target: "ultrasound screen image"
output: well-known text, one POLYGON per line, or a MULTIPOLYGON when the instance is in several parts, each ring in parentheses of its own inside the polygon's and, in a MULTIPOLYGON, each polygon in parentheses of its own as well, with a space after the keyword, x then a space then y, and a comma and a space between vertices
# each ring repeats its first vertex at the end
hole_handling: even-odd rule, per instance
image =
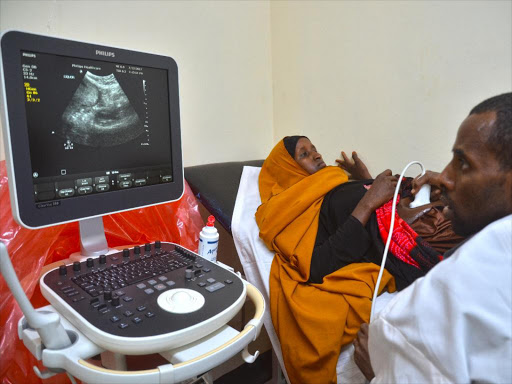
POLYGON ((62 125, 58 134, 74 143, 95 147, 109 147, 126 143, 142 134, 144 129, 142 122, 113 73, 107 76, 99 76, 87 71, 87 72, 64 112, 62 116, 62 125))
POLYGON ((167 70, 112 62, 30 52, 20 52, 23 75, 26 98, 25 105, 32 170, 35 184, 45 182, 58 182, 105 175, 112 175, 131 172, 134 184, 137 171, 172 168, 168 75, 167 70))

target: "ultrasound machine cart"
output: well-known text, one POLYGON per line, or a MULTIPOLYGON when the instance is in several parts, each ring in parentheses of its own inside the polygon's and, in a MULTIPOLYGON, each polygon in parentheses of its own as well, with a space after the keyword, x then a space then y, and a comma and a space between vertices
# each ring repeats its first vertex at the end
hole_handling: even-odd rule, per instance
POLYGON ((49 370, 42 372, 33 367, 40 378, 48 378, 63 370, 85 382, 123 383, 176 383, 201 375, 240 352, 245 361, 251 363, 258 357, 248 352, 248 344, 256 339, 261 329, 265 303, 261 293, 222 263, 213 263, 177 244, 161 241, 118 250, 109 249, 104 233, 102 215, 178 200, 182 196, 184 185, 180 127, 177 65, 172 58, 152 54, 13 31, 2 34, 0 71, 2 114, 10 195, 13 215, 18 223, 32 229, 76 221, 80 224, 81 254, 45 273, 40 280, 41 291, 51 305, 34 310, 19 283, 4 245, 0 241, 0 270, 25 315, 18 324, 18 334, 28 349, 49 370), (170 363, 146 370, 127 371, 125 355, 145 355, 159 353, 170 363), (255 304, 255 315, 240 332, 227 325, 243 306, 247 297, 255 304), (103 367, 96 366, 87 360, 101 354, 103 367))
MULTIPOLYGON (((185 276, 190 270, 197 271, 197 264, 202 267, 201 271, 213 267, 209 276, 224 277, 243 292, 227 309, 196 324, 161 335, 135 338, 115 336, 99 329, 106 326, 100 322, 112 323, 111 333, 124 321, 136 331, 142 331, 134 325, 134 319, 140 319, 150 327, 156 327, 151 321, 159 316, 166 319, 169 326, 174 327, 172 315, 184 318, 182 313, 194 305, 194 296, 189 304, 179 295, 185 292, 197 292, 186 288, 166 290, 158 298, 163 298, 165 293, 178 295, 177 300, 169 299, 168 303, 175 306, 174 312, 167 313, 151 302, 145 302, 146 308, 139 312, 141 306, 136 303, 137 311, 128 317, 124 315, 128 305, 112 304, 115 299, 82 300, 85 308, 78 313, 61 298, 77 299, 78 288, 69 290, 64 287, 72 280, 61 274, 62 266, 47 272, 41 279, 41 287, 45 297, 53 304, 34 311, 23 292, 14 272, 4 245, 0 241, 0 269, 25 315, 18 324, 18 333, 28 350, 50 370, 43 373, 34 367, 40 378, 48 378, 63 370, 85 382, 124 383, 176 383, 203 374, 242 351, 242 358, 250 364, 257 358, 258 352, 253 356, 247 350, 248 344, 255 340, 261 329, 265 302, 260 292, 252 285, 244 281, 227 269, 214 270, 215 266, 189 251, 170 243, 161 244, 162 248, 179 249, 176 253, 196 258, 192 269, 186 269, 174 274, 175 285, 198 285, 205 274, 200 273, 189 279, 185 276), (123 354, 143 354, 158 353, 171 363, 148 370, 127 372, 123 354), (255 306, 255 314, 240 333, 226 324, 241 307, 245 300, 245 293, 255 306), (86 360, 102 354, 102 363, 112 369, 96 366, 86 360), (58 329, 61 325, 72 343, 61 342, 58 329), (53 290, 46 286, 45 280, 49 280, 51 285, 61 283, 60 288, 53 290), (80 315, 91 316, 90 324, 80 315), (121 319, 112 322, 116 312, 121 319), (64 313, 66 317, 60 317, 58 313, 64 313), (185 272, 182 280, 178 276, 185 272), (52 276, 57 279, 51 283, 52 276), (152 311, 147 310, 152 305, 152 311)), ((141 289, 132 284, 122 297, 141 289)), ((142 295, 133 294, 129 303, 135 301, 142 295)), ((78 264, 74 263, 65 267, 70 271, 78 264)), ((212 291, 221 290, 211 283, 212 291)), ((172 272, 160 276, 173 276, 172 272)), ((116 258, 115 253, 106 258, 116 258)), ((211 304, 219 304, 212 300, 211 304)))

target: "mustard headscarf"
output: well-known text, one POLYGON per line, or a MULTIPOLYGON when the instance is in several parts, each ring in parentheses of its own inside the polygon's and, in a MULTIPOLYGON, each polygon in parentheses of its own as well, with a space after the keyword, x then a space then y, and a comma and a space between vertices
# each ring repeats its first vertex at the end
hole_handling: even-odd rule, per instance
MULTIPOLYGON (((281 140, 274 148, 263 164, 259 179, 259 186, 262 203, 256 213, 256 220, 260 229, 260 236, 270 250, 275 252, 270 275, 270 308, 273 323, 281 344, 285 365, 291 382, 299 384, 336 383, 336 365, 341 348, 355 338, 362 322, 369 322, 371 301, 380 266, 370 263, 352 264, 338 270, 325 277, 322 284, 308 284, 312 254, 317 234, 320 209, 325 195, 335 187, 348 181, 346 173, 339 167, 328 166, 310 176, 290 155, 281 140)), ((394 278, 385 270, 381 283, 380 291, 387 286, 389 291, 395 291, 394 278)))

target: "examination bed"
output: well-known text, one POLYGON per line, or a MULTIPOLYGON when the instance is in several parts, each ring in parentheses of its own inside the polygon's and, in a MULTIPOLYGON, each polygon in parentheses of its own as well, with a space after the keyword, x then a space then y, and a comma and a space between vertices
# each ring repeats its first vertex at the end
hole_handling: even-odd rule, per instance
MULTIPOLYGON (((265 327, 280 365, 282 372, 286 375, 279 341, 273 327, 269 310, 269 278, 273 255, 266 247, 259 237, 259 231, 254 216, 257 208, 261 203, 258 186, 258 178, 263 160, 253 160, 255 161, 218 163, 185 168, 185 177, 196 197, 210 213, 214 214, 218 221, 232 236, 246 279, 258 288, 265 298, 267 309, 263 318, 265 327)), ((350 344, 342 349, 337 364, 336 370, 338 383, 366 383, 365 378, 355 364, 353 358, 354 346, 350 344)), ((375 310, 377 313, 392 298, 394 294, 385 293, 378 297, 375 310)))

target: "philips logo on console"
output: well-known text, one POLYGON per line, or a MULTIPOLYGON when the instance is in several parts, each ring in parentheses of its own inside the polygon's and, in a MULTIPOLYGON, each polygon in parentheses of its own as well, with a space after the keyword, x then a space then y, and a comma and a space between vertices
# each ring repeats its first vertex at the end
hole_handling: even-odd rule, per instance
POLYGON ((96 50, 96 55, 98 55, 108 57, 115 57, 115 53, 113 52, 98 50, 96 50))

